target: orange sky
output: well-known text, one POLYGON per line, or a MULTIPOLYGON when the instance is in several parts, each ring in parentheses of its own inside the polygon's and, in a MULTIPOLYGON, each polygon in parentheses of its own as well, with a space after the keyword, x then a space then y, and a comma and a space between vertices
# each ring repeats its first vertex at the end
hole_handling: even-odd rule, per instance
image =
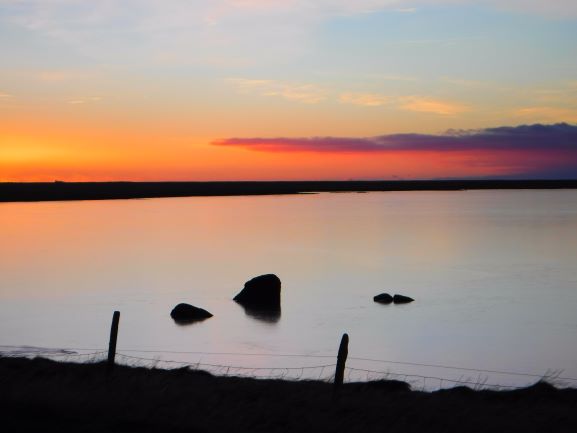
MULTIPOLYGON (((2 3, 0 55, 0 182, 24 181, 347 179, 437 178, 518 175, 522 170, 515 161, 531 159, 476 149, 447 152, 429 150, 374 152, 263 151, 211 145, 215 141, 233 138, 364 138, 395 134, 443 134, 450 129, 476 130, 507 125, 577 123, 577 25, 577 8, 563 0, 535 0, 527 10, 516 1, 484 2, 437 0, 320 0, 280 2, 274 1, 202 0, 193 3, 168 0, 142 0, 126 3, 26 0, 2 3)), ((546 169, 569 169, 554 155, 540 155, 549 162, 546 169)))

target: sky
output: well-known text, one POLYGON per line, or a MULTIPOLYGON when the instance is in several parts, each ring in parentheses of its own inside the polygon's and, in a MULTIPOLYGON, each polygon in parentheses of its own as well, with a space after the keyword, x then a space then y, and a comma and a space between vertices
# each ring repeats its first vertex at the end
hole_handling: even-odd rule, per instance
POLYGON ((577 178, 577 2, 573 0, 73 0, 0 0, 0 181, 219 180, 509 178, 577 178))

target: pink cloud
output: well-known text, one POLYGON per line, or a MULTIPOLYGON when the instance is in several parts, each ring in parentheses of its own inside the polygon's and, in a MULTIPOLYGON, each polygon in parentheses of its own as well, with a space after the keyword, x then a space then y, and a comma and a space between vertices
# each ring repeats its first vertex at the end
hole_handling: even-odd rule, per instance
POLYGON ((373 137, 350 138, 346 137, 256 138, 229 138, 216 141, 211 144, 218 146, 242 148, 262 152, 305 152, 343 154, 358 154, 367 153, 380 154, 384 156, 402 153, 414 157, 435 155, 438 157, 456 155, 467 160, 469 164, 481 164, 494 167, 508 167, 511 174, 522 174, 532 177, 577 177, 577 125, 560 123, 548 125, 540 124, 491 128, 476 130, 451 130, 439 135, 425 134, 392 134, 373 137))

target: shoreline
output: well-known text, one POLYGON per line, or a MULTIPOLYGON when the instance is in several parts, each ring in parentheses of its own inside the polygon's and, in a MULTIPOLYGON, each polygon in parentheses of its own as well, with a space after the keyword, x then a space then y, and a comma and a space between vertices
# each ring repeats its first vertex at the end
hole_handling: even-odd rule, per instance
POLYGON ((29 432, 156 432, 160 431, 181 432, 330 432, 348 431, 404 433, 424 432, 503 431, 512 432, 577 431, 577 388, 560 389, 541 381, 527 388, 505 391, 477 390, 461 387, 429 392, 411 390, 405 382, 384 380, 369 382, 346 383, 342 385, 339 400, 332 400, 333 383, 313 380, 294 381, 215 376, 207 372, 185 368, 171 370, 117 365, 111 374, 107 374, 105 363, 82 364, 58 362, 40 358, 35 359, 0 357, 0 404, 4 411, 2 423, 8 431, 29 432))
POLYGON ((32 183, 0 183, 0 202, 72 201, 77 200, 109 200, 122 199, 217 196, 280 195, 328 192, 425 191, 444 191, 508 189, 577 189, 577 180, 410 180, 408 181, 249 181, 203 182, 54 182, 32 183))

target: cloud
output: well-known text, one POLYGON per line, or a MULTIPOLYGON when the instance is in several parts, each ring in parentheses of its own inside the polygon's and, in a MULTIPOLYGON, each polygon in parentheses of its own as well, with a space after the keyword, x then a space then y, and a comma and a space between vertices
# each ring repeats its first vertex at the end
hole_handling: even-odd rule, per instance
POLYGON ((318 152, 341 153, 385 152, 387 151, 378 141, 378 137, 372 138, 350 138, 330 137, 290 138, 279 137, 275 138, 229 138, 215 141, 211 144, 219 146, 238 147, 252 150, 268 152, 318 152))
POLYGON ((372 13, 386 11, 400 13, 415 13, 419 6, 433 7, 451 5, 476 5, 517 12, 560 17, 577 17, 577 3, 573 0, 198 0, 192 1, 170 0, 123 0, 122 2, 110 0, 91 1, 71 0, 0 0, 4 18, 11 18, 31 29, 41 29, 53 32, 70 30, 82 35, 88 30, 107 30, 112 23, 124 26, 127 32, 135 31, 161 33, 178 29, 192 29, 198 25, 212 26, 224 20, 232 20, 254 18, 263 26, 263 18, 274 16, 292 20, 307 18, 307 23, 313 23, 336 16, 372 13))
POLYGON ((309 152, 333 154, 371 154, 385 158, 403 155, 403 158, 421 158, 424 167, 432 156, 457 160, 469 167, 482 167, 523 177, 577 177, 577 125, 561 123, 549 125, 539 124, 491 128, 476 130, 450 130, 441 135, 423 134, 392 134, 373 137, 352 138, 348 137, 260 138, 227 138, 211 143, 217 146, 246 149, 264 152, 309 152))
MULTIPOLYGON (((96 1, 68 0, 0 0, 0 26, 19 26, 49 41, 67 48, 70 60, 76 55, 105 65, 167 64, 202 65, 269 65, 275 62, 286 64, 291 61, 298 61, 310 52, 311 44, 327 21, 346 16, 375 13, 411 14, 422 9, 428 11, 436 7, 477 5, 489 8, 563 18, 577 18, 577 2, 573 0, 253 0, 100 0, 96 1)), ((402 43, 452 43, 457 39, 406 41, 402 43)))
POLYGON ((339 98, 340 102, 345 103, 356 105, 365 106, 370 106, 370 107, 386 105, 390 104, 392 100, 390 97, 378 94, 372 93, 342 93, 339 98))
POLYGON ((98 102, 102 100, 102 97, 96 96, 92 96, 94 97, 91 97, 79 99, 68 100, 67 103, 73 105, 79 105, 98 102))
POLYGON ((309 104, 315 104, 321 102, 327 98, 327 92, 323 89, 316 85, 312 84, 295 83, 272 80, 233 78, 227 80, 234 85, 240 93, 249 94, 255 93, 262 96, 274 96, 283 98, 290 101, 294 101, 309 104))
POLYGON ((229 138, 213 142, 213 145, 239 147, 261 151, 340 152, 376 152, 383 153, 395 151, 417 152, 422 151, 448 152, 465 151, 527 151, 574 152, 577 156, 577 125, 560 123, 549 125, 536 124, 511 127, 501 127, 476 130, 451 130, 439 135, 410 133, 406 134, 394 134, 371 137, 352 138, 336 137, 274 138, 229 138))
POLYGON ((577 109, 559 107, 543 106, 537 106, 533 107, 526 107, 516 110, 513 114, 519 117, 522 117, 527 119, 543 121, 550 121, 556 119, 563 119, 572 122, 577 122, 577 109))
POLYGON ((1 91, 0 92, 0 99, 6 99, 11 97, 13 96, 7 93, 5 93, 1 91))
POLYGON ((410 111, 430 113, 445 115, 453 115, 468 111, 467 107, 461 104, 453 102, 439 100, 418 96, 400 97, 400 108, 410 111))
POLYGON ((387 105, 401 110, 449 116, 459 114, 470 109, 462 104, 456 102, 440 100, 422 96, 408 96, 394 97, 376 93, 353 93, 344 93, 339 96, 339 101, 343 103, 362 106, 374 107, 387 105))
MULTIPOLYGON (((121 30, 129 35, 136 32, 145 35, 154 35, 163 39, 174 32, 187 35, 198 34, 196 30, 203 26, 211 27, 223 22, 253 21, 257 27, 267 26, 267 19, 275 19, 273 28, 284 21, 299 25, 310 25, 336 16, 375 13, 385 11, 397 13, 415 13, 419 6, 433 7, 450 5, 455 6, 477 5, 509 11, 559 17, 577 17, 577 5, 576 0, 197 0, 193 1, 171 0, 106 0, 92 1, 70 0, 0 0, 3 19, 9 19, 30 29, 42 31, 53 36, 67 37, 72 34, 85 38, 88 32, 96 32, 95 36, 101 37, 109 30, 121 30)), ((234 34, 238 39, 243 34, 234 34)))
POLYGON ((235 86, 238 92, 242 94, 256 94, 262 96, 272 96, 281 97, 288 100, 311 104, 315 104, 336 97, 340 103, 368 107, 390 106, 401 110, 449 116, 459 114, 470 109, 464 105, 456 102, 436 99, 423 96, 391 96, 378 93, 366 92, 346 92, 336 95, 328 90, 314 84, 285 82, 281 81, 261 79, 231 78, 226 80, 235 86))

